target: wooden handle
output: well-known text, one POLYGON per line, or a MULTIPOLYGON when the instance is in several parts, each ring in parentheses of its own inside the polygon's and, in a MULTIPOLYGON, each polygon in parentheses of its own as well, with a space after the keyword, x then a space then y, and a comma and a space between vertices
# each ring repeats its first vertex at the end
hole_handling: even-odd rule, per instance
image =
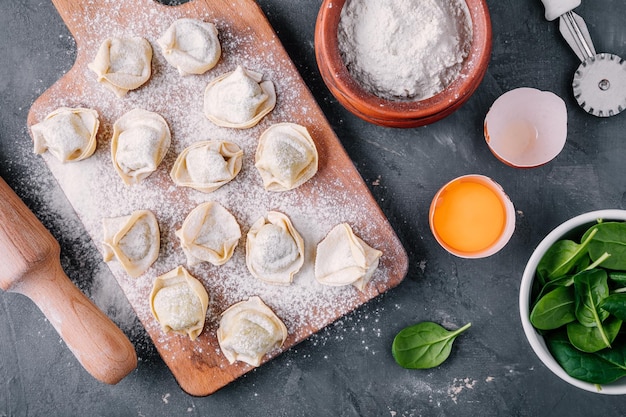
POLYGON ((42 311, 86 370, 97 379, 108 384, 116 384, 137 366, 137 357, 133 346, 123 332, 72 283, 64 273, 60 264, 60 247, 56 240, 4 181, 0 177, 0 262, 2 266, 0 274, 0 287, 5 290, 20 293, 30 298, 42 311))

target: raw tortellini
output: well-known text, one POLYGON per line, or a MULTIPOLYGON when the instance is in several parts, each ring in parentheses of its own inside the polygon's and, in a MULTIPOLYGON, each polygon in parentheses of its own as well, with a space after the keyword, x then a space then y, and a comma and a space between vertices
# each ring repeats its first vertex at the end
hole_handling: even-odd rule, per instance
POLYGON ((261 280, 269 283, 287 285, 293 281, 293 277, 300 269, 304 262, 304 241, 287 216, 281 213, 272 211, 268 213, 267 218, 261 218, 254 223, 247 234, 246 249, 246 264, 252 275, 261 280))
POLYGON ((217 78, 210 83, 205 90, 204 103, 204 113, 206 117, 218 126, 243 129, 255 126, 267 114, 273 109, 276 103, 276 95, 273 83, 268 80, 263 80, 263 75, 238 66, 235 70, 217 78))
POLYGON ((362 292, 370 280, 379 263, 382 252, 372 248, 354 234, 350 226, 345 222, 334 227, 318 245, 315 263, 315 278, 322 284, 333 286, 353 285, 362 292))
POLYGON ((174 22, 157 41, 162 50, 164 56, 168 63, 177 68, 181 75, 196 74, 202 74, 215 66, 219 60, 221 53, 221 48, 216 27, 212 24, 198 20, 186 18, 181 18, 174 22))
POLYGON ((34 141, 34 153, 41 154, 48 151, 62 162, 70 162, 83 160, 91 156, 96 148, 96 136, 99 125, 98 113, 93 109, 61 107, 46 116, 43 121, 31 127, 34 141))
POLYGON ((150 267, 158 257, 160 246, 160 232, 156 218, 153 213, 147 210, 134 211, 131 215, 119 217, 103 219, 104 238, 103 253, 104 261, 108 262, 115 257, 127 273, 132 277, 138 277, 150 267))
POLYGON ((184 267, 178 266, 177 268, 156 278, 150 296, 150 306, 153 315, 165 332, 173 331, 182 334, 186 334, 194 341, 203 330, 209 299, 208 293, 200 281, 188 273, 184 267))
POLYGON ((140 109, 134 109, 120 117, 114 124, 113 135, 111 145, 112 158, 115 169, 126 184, 134 184, 139 182, 155 171, 167 152, 171 142, 171 133, 165 120, 159 114, 140 109))
POLYGON ((130 90, 134 90, 147 82, 151 75, 152 47, 147 40, 139 37, 125 38, 114 37, 105 40, 101 45, 93 62, 87 66, 96 73, 98 82, 102 83, 107 88, 114 92, 119 97, 123 97, 130 90))
POLYGON ((269 127, 260 137, 255 157, 255 164, 263 180, 264 186, 268 191, 285 191, 298 187, 315 175, 318 169, 318 153, 312 138, 305 127, 294 123, 281 123, 269 127))
POLYGON ((216 266, 223 265, 231 258, 241 236, 241 231, 238 223, 231 213, 218 203, 214 202, 205 202, 192 210, 183 223, 182 228, 176 231, 189 265, 193 266, 203 262, 209 262, 216 266))
POLYGON ((288 335, 286 326, 260 298, 255 296, 233 305, 223 312, 217 332, 218 343, 224 355, 231 364, 237 361, 243 361, 252 366, 259 366, 264 355, 273 349, 282 346, 288 335))
POLYGON ((212 192, 233 179, 241 171, 243 156, 243 152, 239 146, 233 143, 225 141, 203 141, 196 143, 182 151, 176 160, 170 174, 176 185, 188 187, 207 193, 212 192))

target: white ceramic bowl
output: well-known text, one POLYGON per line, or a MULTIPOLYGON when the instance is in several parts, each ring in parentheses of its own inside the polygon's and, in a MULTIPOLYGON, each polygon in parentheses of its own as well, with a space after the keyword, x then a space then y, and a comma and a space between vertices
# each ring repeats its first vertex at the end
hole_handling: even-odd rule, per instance
POLYGON ((537 332, 530 322, 529 316, 530 312, 530 296, 537 266, 542 257, 549 247, 559 240, 581 234, 589 227, 596 223, 597 218, 607 221, 626 221, 626 210, 611 209, 588 212, 575 217, 563 223, 547 235, 539 244, 532 254, 523 273, 520 290, 519 303, 521 320, 525 334, 532 348, 542 362, 558 377, 572 385, 590 392, 615 395, 626 394, 626 377, 611 384, 602 385, 600 391, 596 385, 573 378, 566 373, 552 356, 547 347, 543 337, 537 332))

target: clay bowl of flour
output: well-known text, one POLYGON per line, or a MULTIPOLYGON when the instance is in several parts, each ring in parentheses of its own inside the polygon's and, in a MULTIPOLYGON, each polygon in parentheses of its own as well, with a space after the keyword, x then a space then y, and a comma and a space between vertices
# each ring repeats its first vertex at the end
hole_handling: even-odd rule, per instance
POLYGON ((315 47, 317 62, 324 82, 339 102, 352 113, 369 122, 383 126, 407 128, 431 124, 451 114, 467 101, 481 83, 488 66, 491 50, 491 21, 485 0, 423 0, 418 2, 355 0, 324 0, 317 18, 315 34, 315 47))

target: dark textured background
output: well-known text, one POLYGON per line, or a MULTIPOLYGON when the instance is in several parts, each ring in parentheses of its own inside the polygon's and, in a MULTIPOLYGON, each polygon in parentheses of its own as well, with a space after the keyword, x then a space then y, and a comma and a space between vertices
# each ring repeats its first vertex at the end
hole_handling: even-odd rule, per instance
MULTIPOLYGON (((314 27, 321 0, 262 0, 258 1, 349 154, 405 246, 410 258, 409 272, 403 283, 273 360, 207 398, 193 398, 182 391, 154 349, 104 265, 42 161, 33 153, 25 125, 28 110, 33 101, 73 65, 76 45, 49 0, 0 0, 0 173, 59 240, 62 246, 62 263, 71 279, 84 291, 131 337, 140 358, 138 368, 116 386, 101 384, 84 371, 34 304, 26 298, 12 293, 0 293, 0 416, 360 416, 622 416, 626 411, 626 398, 588 393, 563 383, 541 364, 524 337, 517 307, 521 273, 534 247, 554 226, 580 213, 601 208, 626 208, 626 113, 606 120, 589 116, 577 107, 571 92, 571 79, 579 62, 559 34, 555 23, 544 20, 541 0, 488 0, 493 26, 493 52, 489 70, 479 89, 459 111, 434 125, 404 130, 379 127, 365 123, 342 108, 323 85, 314 58, 314 27), (427 214, 430 201, 439 187, 454 177, 471 173, 486 174, 502 184, 517 209, 517 229, 509 244, 499 253, 483 260, 465 260, 451 256, 438 246, 428 228, 427 214), (517 170, 501 164, 490 154, 482 135, 482 121, 492 102, 502 93, 522 85, 552 91, 565 99, 569 115, 568 141, 562 153, 551 163, 532 170, 517 170), (452 329, 472 321, 472 328, 457 339, 450 359, 434 370, 410 371, 397 367, 389 351, 394 335, 403 327, 424 320, 439 322, 452 329)), ((620 0, 586 0, 576 11, 586 19, 597 50, 626 56, 626 4, 620 0)))

